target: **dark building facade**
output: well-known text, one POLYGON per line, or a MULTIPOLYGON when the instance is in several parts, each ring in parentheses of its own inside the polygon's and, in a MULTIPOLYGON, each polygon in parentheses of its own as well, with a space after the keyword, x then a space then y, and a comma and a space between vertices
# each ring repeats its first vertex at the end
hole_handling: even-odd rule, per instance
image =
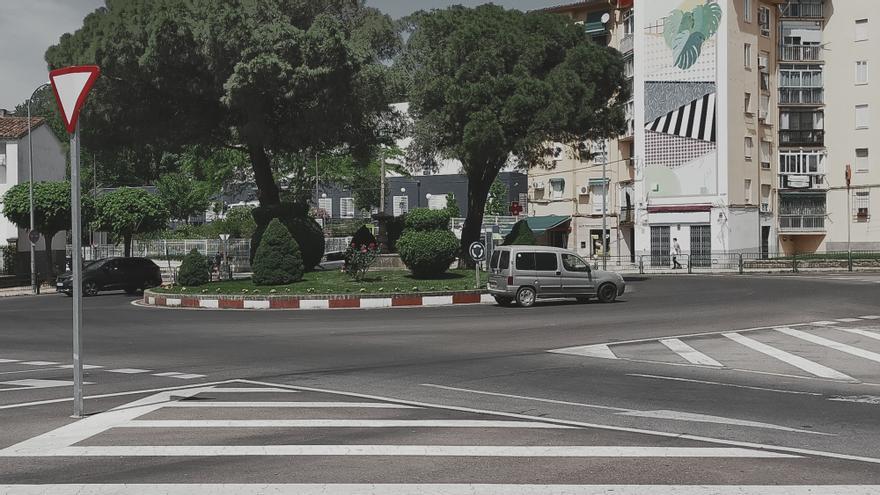
MULTIPOLYGON (((468 194, 467 176, 455 174, 456 175, 428 175, 408 177, 389 177, 386 181, 385 204, 385 214, 397 216, 415 208, 426 207, 441 208, 445 207, 447 194, 452 193, 463 217, 467 216, 468 212, 467 198, 468 194)), ((506 203, 519 202, 525 208, 528 195, 528 188, 527 175, 519 172, 501 172, 498 176, 499 180, 507 186, 508 192, 506 203)))

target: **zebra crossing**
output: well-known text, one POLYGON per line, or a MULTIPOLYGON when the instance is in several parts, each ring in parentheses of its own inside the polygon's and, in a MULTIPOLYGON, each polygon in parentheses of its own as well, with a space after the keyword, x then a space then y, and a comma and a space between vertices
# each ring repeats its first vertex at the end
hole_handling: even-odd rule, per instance
POLYGON ((880 315, 864 315, 793 325, 782 325, 733 331, 705 333, 654 339, 646 339, 552 349, 547 352, 564 355, 613 360, 624 360, 711 369, 728 369, 802 378, 810 378, 848 382, 880 382, 880 315))
MULTIPOLYGON (((0 392, 11 392, 29 389, 38 389, 59 387, 72 385, 68 378, 73 364, 64 362, 39 359, 31 359, 9 356, 0 357, 0 392), (40 377, 7 381, 4 377, 24 376, 40 377)), ((83 369, 92 373, 108 373, 118 375, 138 375, 188 381, 205 378, 204 374, 181 371, 170 371, 136 368, 119 368, 102 364, 84 364, 83 369)))

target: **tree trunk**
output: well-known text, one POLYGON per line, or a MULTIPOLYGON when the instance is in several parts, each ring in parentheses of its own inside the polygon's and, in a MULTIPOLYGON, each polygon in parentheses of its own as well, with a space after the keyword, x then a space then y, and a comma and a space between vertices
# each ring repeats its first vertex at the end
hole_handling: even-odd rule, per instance
POLYGON ((462 229, 461 242, 461 259, 464 265, 472 268, 475 264, 468 254, 470 244, 481 239, 481 233, 485 207, 487 202, 489 189, 497 173, 490 178, 485 175, 468 179, 468 213, 462 229))
POLYGON ((43 234, 45 245, 47 268, 46 277, 46 281, 52 283, 54 276, 54 269, 52 255, 52 241, 57 232, 54 233, 48 232, 43 234))
POLYGON ((278 205, 280 204, 280 192, 273 175, 269 158, 262 144, 255 142, 249 142, 248 149, 257 189, 257 194, 260 205, 264 207, 278 205))
POLYGON ((132 238, 132 234, 125 234, 124 237, 124 257, 130 257, 131 255, 132 238))

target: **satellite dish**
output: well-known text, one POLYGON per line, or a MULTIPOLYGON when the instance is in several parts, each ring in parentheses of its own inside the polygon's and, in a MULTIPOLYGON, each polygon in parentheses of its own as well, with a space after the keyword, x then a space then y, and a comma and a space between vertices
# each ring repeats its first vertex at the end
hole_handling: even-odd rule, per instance
POLYGON ((608 14, 607 12, 603 14, 601 18, 601 22, 604 24, 606 24, 610 21, 611 17, 609 13, 608 14))

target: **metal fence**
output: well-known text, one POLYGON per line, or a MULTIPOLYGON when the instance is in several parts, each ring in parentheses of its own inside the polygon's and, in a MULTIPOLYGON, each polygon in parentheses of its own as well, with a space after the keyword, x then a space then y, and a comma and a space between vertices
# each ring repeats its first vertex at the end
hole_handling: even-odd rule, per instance
POLYGON ((880 270, 880 251, 830 251, 826 252, 795 254, 753 253, 716 253, 696 255, 683 254, 674 258, 678 265, 674 264, 672 255, 607 256, 604 264, 601 258, 592 258, 591 263, 594 268, 600 269, 607 265, 607 270, 643 274, 680 273, 795 273, 807 271, 835 271, 880 270))

